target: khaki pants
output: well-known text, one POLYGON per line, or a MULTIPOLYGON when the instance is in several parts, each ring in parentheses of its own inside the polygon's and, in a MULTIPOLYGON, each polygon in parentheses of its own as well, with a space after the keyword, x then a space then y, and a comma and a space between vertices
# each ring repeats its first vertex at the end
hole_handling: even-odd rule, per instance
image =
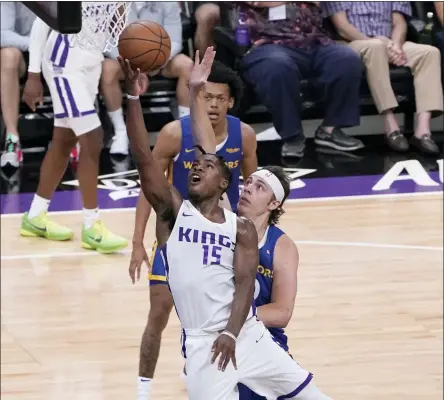
MULTIPOLYGON (((427 45, 418 44, 411 42, 405 42, 403 47, 407 60, 407 66, 411 68, 414 78, 414 83, 416 103, 416 109, 418 113, 427 111, 434 112, 443 112, 443 93, 441 79, 441 65, 440 53, 437 48, 427 45)), ((365 65, 368 84, 379 113, 395 108, 398 104, 390 82, 389 63, 385 41, 379 39, 361 40, 357 40, 347 44, 360 55, 365 65)))

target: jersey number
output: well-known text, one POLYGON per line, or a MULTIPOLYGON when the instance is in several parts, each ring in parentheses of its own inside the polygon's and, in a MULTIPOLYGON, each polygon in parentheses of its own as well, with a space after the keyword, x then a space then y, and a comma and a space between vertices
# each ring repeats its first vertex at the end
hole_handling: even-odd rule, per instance
POLYGON ((203 247, 203 265, 219 265, 221 261, 221 255, 220 253, 222 249, 222 247, 218 246, 212 246, 204 244, 203 247), (210 252, 211 252, 211 256, 210 256, 210 252), (209 259, 211 257, 210 261, 209 259))

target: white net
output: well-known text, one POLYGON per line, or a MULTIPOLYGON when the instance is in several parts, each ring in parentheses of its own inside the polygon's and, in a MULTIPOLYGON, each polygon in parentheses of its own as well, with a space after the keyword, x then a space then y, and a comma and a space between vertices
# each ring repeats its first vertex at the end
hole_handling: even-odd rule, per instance
POLYGON ((130 8, 130 2, 82 2, 82 29, 78 34, 70 35, 70 47, 78 47, 86 49, 94 49, 106 52, 117 46, 119 37, 122 32, 127 25, 128 21, 128 15, 130 8))

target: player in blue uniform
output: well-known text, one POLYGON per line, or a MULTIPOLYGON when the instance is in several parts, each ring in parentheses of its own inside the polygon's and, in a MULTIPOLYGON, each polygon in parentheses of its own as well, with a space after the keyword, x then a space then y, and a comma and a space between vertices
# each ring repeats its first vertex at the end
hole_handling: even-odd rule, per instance
MULTIPOLYGON (((210 120, 209 132, 213 131, 217 154, 223 156, 232 173, 233 181, 226 192, 232 208, 236 209, 239 198, 239 178, 241 171, 245 178, 257 169, 256 146, 256 134, 250 126, 227 114, 234 104, 240 100, 242 89, 242 82, 236 73, 222 64, 214 62, 202 95, 206 113, 205 118, 210 120)), ((161 335, 167 324, 173 304, 166 280, 165 270, 161 256, 154 245, 150 277, 150 308, 147 325, 142 338, 140 357, 138 385, 139 399, 148 399, 152 380, 160 349, 161 335)), ((176 187, 184 199, 188 199, 187 190, 187 177, 196 156, 190 118, 189 116, 168 124, 161 130, 152 154, 160 167, 167 171, 170 182, 176 187)), ((136 220, 133 238, 133 249, 130 267, 130 272, 133 282, 140 277, 140 269, 143 261, 148 261, 143 244, 144 235, 151 208, 141 191, 136 210, 136 220)))
MULTIPOLYGON (((269 330, 273 338, 284 350, 288 352, 288 339, 284 330, 291 318, 295 302, 297 287, 297 274, 299 258, 297 247, 289 237, 280 229, 276 225, 283 212, 282 207, 285 200, 289 193, 289 181, 281 167, 266 167, 257 174, 253 174, 245 182, 238 208, 238 214, 247 217, 255 224, 259 239, 259 264, 256 277, 255 294, 255 301, 258 317, 269 330), (271 185, 280 183, 284 190, 284 200, 277 206, 273 192, 266 176, 268 172, 272 173, 271 185), (261 172, 264 176, 259 175, 261 172)), ((240 384, 239 389, 239 400, 267 400, 240 384)))

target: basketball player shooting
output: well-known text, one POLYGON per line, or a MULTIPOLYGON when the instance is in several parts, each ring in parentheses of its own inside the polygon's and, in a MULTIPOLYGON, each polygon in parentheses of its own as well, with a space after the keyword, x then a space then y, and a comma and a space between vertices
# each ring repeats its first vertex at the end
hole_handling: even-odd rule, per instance
MULTIPOLYGON (((226 189, 230 180, 230 172, 223 159, 213 154, 200 155, 194 162, 188 177, 189 200, 184 201, 175 188, 170 186, 165 176, 152 156, 138 96, 140 88, 138 80, 140 71, 132 71, 129 61, 118 59, 126 77, 128 100, 128 134, 132 151, 139 171, 143 193, 156 211, 157 219, 156 235, 165 262, 170 289, 183 330, 187 377, 187 387, 190 400, 238 400, 237 383, 241 382, 259 394, 268 398, 328 399, 320 393, 305 396, 301 388, 307 386, 312 375, 301 368, 274 342, 265 326, 256 318, 253 297, 258 258, 258 243, 256 229, 250 221, 218 206, 219 199, 226 189)), ((194 66, 196 82, 205 81, 214 58, 214 50, 208 48, 202 62, 194 66)))

